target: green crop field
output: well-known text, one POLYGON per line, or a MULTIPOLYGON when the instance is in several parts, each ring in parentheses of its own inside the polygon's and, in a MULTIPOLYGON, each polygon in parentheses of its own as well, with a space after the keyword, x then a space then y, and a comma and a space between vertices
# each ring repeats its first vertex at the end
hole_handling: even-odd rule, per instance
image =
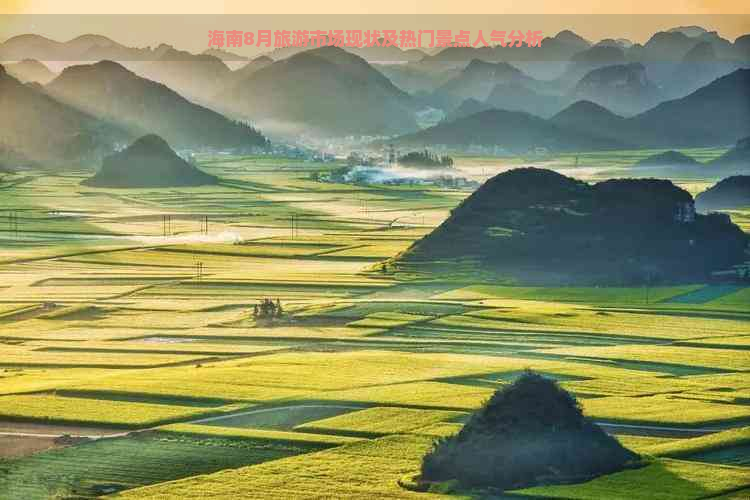
MULTIPOLYGON (((313 181, 311 174, 341 166, 264 156, 199 155, 196 159, 207 172, 223 177, 221 184, 205 187, 119 190, 81 186, 86 171, 63 175, 34 171, 10 177, 19 183, 0 189, 0 433, 29 449, 14 456, 0 448, 0 498, 11 500, 95 497, 110 494, 115 498, 480 498, 484 493, 444 485, 420 494, 400 485, 419 471, 421 459, 436 439, 459 433, 469 413, 529 368, 554 379, 577 397, 584 412, 645 459, 641 466, 579 484, 538 487, 511 492, 516 498, 641 499, 745 498, 750 488, 748 429, 750 422, 750 286, 707 283, 642 287, 513 286, 509 280, 448 272, 445 277, 411 270, 388 274, 376 264, 399 253, 440 224, 469 191, 431 186, 347 185, 313 181), (271 320, 253 315, 262 299, 279 300, 284 314, 271 320), (25 213, 18 234, 2 223, 5 209, 25 213)), ((605 179, 655 151, 621 151, 563 156, 539 161, 580 170, 582 179, 605 179)), ((457 157, 457 168, 475 180, 525 161, 521 158, 464 157, 457 157)), ((688 153, 705 161, 721 154, 721 149, 698 149, 688 153)), ((696 177, 681 184, 695 193, 710 183, 696 177)), ((734 210, 730 216, 748 230, 748 210, 734 210)))
POLYGON ((0 477, 0 497, 34 499, 82 497, 92 497, 125 489, 233 468, 251 465, 320 449, 315 443, 311 445, 298 441, 294 443, 276 441, 246 439, 238 440, 215 436, 204 438, 182 434, 167 433, 162 435, 106 439, 42 453, 6 464, 0 477))
POLYGON ((433 424, 461 417, 466 414, 460 412, 431 410, 421 410, 395 407, 391 408, 377 407, 315 421, 297 426, 295 429, 312 432, 371 435, 384 435, 398 433, 404 433, 433 424))
POLYGON ((59 423, 65 422, 108 425, 124 427, 146 427, 170 421, 180 420, 237 409, 231 406, 211 409, 189 406, 84 398, 77 398, 54 395, 32 394, 34 395, 9 395, 0 397, 0 418, 59 423))
POLYGON ((620 499, 632 499, 632 485, 636 484, 654 498, 673 500, 711 497, 722 493, 739 489, 747 486, 747 468, 700 464, 692 462, 665 459, 649 465, 641 469, 632 470, 601 477, 586 483, 578 485, 542 487, 532 488, 515 492, 533 498, 620 499))

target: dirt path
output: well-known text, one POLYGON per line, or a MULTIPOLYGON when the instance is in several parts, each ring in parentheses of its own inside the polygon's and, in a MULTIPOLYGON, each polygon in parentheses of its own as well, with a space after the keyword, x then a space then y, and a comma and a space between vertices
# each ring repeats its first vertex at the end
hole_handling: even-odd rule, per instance
POLYGON ((58 447, 56 443, 56 438, 52 437, 32 437, 15 435, 7 436, 0 434, 0 458, 17 458, 26 456, 58 447))

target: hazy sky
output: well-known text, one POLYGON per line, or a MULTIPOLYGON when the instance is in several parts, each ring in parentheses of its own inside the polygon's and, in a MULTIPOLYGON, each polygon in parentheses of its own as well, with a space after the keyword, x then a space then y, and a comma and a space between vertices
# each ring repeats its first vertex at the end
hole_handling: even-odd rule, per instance
POLYGON ((553 35, 563 29, 570 29, 594 41, 608 37, 624 37, 642 43, 654 32, 679 25, 699 24, 731 40, 750 31, 750 0, 527 0, 523 2, 491 0, 385 0, 373 1, 335 0, 278 0, 271 2, 245 0, 0 0, 0 14, 105 14, 105 16, 0 16, 0 41, 15 35, 32 32, 63 41, 85 33, 101 34, 132 46, 154 45, 163 42, 192 51, 204 50, 208 29, 366 29, 487 29, 486 22, 508 24, 502 28, 542 29, 545 35, 553 35), (181 18, 122 18, 115 14, 297 14, 279 21, 280 17, 189 16, 181 18), (354 14, 359 16, 302 16, 298 14, 354 14), (374 18, 362 14, 398 14, 402 16, 374 18), (334 21, 345 26, 317 26, 334 21), (364 26, 369 22, 378 22, 389 26, 364 26), (516 16, 521 14, 532 14, 540 16, 516 16), (316 26, 299 26, 306 23, 316 26))
POLYGON ((750 2, 745 0, 527 0, 523 2, 488 0, 390 0, 368 1, 336 0, 279 0, 272 2, 260 2, 249 0, 84 0, 3 0, 0 4, 0 13, 69 13, 92 14, 96 13, 165 14, 191 13, 196 14, 299 14, 303 13, 350 14, 417 14, 421 13, 466 14, 684 14, 750 14, 750 2))

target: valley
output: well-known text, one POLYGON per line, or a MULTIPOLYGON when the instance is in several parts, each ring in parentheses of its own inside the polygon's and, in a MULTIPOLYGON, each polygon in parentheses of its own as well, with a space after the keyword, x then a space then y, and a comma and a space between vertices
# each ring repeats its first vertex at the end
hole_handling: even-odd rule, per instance
MULTIPOLYGON (((0 189, 0 291, 0 438, 16 442, 1 463, 0 497, 29 499, 57 497, 180 498, 216 495, 276 498, 307 497, 324 491, 332 497, 395 498, 470 497, 467 491, 417 493, 403 486, 437 437, 452 435, 493 392, 530 368, 553 379, 578 398, 585 412, 630 448, 647 457, 647 465, 578 484, 534 487, 513 491, 514 496, 534 498, 630 498, 636 483, 642 498, 742 497, 750 487, 747 474, 750 415, 747 352, 750 347, 750 287, 702 282, 646 286, 522 286, 495 276, 480 280, 455 266, 435 274, 418 271, 382 272, 377 264, 401 253, 444 221, 470 192, 433 186, 354 185, 316 182, 310 176, 342 165, 263 156, 202 155, 195 157, 200 170, 220 180, 208 186, 119 189, 81 185, 89 170, 54 173, 30 170, 4 177, 0 189), (254 315, 253 307, 266 297, 281 302, 285 315, 272 321, 254 315)), ((563 154, 540 159, 454 156, 456 170, 479 182, 521 164, 556 169, 588 182, 600 181, 661 150, 563 154)), ((714 180, 690 178, 675 182, 695 195, 714 180)), ((705 161, 722 156, 725 148, 682 150, 705 161)), ((732 209, 732 219, 748 230, 750 207, 732 209)))

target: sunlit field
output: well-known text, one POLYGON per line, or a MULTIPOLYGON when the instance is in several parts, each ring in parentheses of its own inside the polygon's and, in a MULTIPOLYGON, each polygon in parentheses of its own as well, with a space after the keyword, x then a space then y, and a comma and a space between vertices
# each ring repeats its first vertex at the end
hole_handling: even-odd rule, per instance
MULTIPOLYGON (((750 487, 750 288, 703 283, 629 288, 529 287, 447 273, 450 279, 419 272, 385 273, 376 265, 404 250, 439 224, 469 192, 428 186, 361 186, 315 182, 310 174, 339 166, 272 157, 199 157, 202 169, 223 179, 220 185, 185 189, 102 189, 79 185, 88 172, 59 175, 37 172, 9 176, 0 185, 0 445, 69 434, 33 454, 0 456, 0 499, 119 497, 172 499, 222 495, 228 498, 470 498, 472 491, 416 493, 400 486, 401 478, 418 472, 421 459, 436 438, 457 433, 470 413, 527 368, 543 373, 577 396, 585 412, 646 459, 647 465, 579 484, 537 487, 512 492, 522 498, 611 499, 748 498, 750 487), (253 319, 253 307, 264 298, 279 299, 285 315, 273 323, 253 319), (18 228, 8 223, 10 212, 17 214, 18 228)), ((654 150, 518 159, 458 157, 457 166, 478 180, 519 164, 538 164, 589 180, 615 175, 654 150)), ((731 212, 734 221, 749 230, 749 207, 731 212)), ((690 150, 698 160, 709 161, 724 150, 690 150)), ((710 180, 677 180, 694 194, 710 180)))

